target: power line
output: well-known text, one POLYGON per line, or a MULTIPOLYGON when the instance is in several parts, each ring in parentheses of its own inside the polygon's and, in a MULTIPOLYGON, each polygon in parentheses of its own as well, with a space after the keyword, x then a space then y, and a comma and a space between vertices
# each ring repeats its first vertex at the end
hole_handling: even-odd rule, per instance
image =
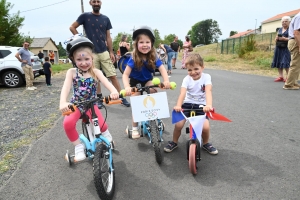
POLYGON ((40 7, 28 10, 22 11, 19 13, 29 12, 30 11, 37 10, 38 9, 47 7, 62 3, 67 1, 69 0, 64 0, 66 1, 63 1, 55 3, 40 7))

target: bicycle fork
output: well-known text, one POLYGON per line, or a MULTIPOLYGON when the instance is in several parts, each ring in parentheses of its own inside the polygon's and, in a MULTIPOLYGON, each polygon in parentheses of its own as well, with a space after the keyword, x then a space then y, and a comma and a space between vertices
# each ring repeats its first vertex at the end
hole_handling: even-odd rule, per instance
MULTIPOLYGON (((157 120, 157 124, 155 128, 157 128, 157 132, 155 130, 156 134, 158 132, 159 133, 158 136, 158 141, 159 143, 163 141, 162 137, 163 129, 163 124, 162 120, 158 119, 157 120)), ((148 136, 150 140, 149 143, 152 143, 151 131, 152 133, 151 128, 149 122, 145 122, 147 123, 144 123, 144 125, 146 128, 148 136)))

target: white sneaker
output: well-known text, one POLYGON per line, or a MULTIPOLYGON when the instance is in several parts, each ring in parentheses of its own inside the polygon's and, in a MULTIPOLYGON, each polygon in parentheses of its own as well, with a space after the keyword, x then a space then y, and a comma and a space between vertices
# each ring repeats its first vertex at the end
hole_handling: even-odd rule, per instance
POLYGON ((132 139, 136 139, 140 138, 140 135, 138 130, 132 130, 132 139))
POLYGON ((85 149, 84 145, 83 144, 79 144, 75 146, 75 154, 74 161, 76 162, 84 160, 86 158, 85 149))
POLYGON ((102 135, 110 142, 112 142, 112 136, 108 130, 102 133, 102 135))
POLYGON ((38 88, 34 86, 32 86, 30 87, 36 90, 38 88))
POLYGON ((27 87, 26 90, 35 90, 35 89, 31 87, 27 87))

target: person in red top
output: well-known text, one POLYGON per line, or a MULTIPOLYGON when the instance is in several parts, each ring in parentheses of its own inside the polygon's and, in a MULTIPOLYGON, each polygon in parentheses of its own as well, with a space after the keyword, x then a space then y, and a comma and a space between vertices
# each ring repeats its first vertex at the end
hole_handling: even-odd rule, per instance
POLYGON ((49 58, 50 56, 50 61, 52 65, 54 64, 54 60, 55 56, 54 52, 51 50, 50 49, 49 58))

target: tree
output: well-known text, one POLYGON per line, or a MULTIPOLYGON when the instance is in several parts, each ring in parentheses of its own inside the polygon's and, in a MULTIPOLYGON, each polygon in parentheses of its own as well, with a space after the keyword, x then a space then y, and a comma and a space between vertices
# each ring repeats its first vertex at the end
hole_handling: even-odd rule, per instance
POLYGON ((237 31, 230 31, 230 37, 238 33, 237 31))
POLYGON ((169 45, 173 42, 176 35, 174 34, 170 34, 166 36, 164 36, 164 38, 163 43, 167 45, 169 45))
POLYGON ((66 56, 66 49, 63 47, 61 42, 59 42, 58 46, 57 44, 59 56, 62 57, 66 56))
POLYGON ((14 5, 9 2, 6 2, 6 0, 0 0, 0 45, 19 46, 21 46, 24 41, 32 42, 32 40, 30 36, 26 36, 19 32, 19 30, 23 25, 22 23, 24 22, 25 18, 19 16, 20 12, 18 11, 17 13, 10 15, 9 12, 13 7, 14 5))
POLYGON ((153 31, 154 31, 155 40, 154 47, 157 48, 158 48, 159 44, 162 42, 159 31, 158 29, 154 29, 153 31))
POLYGON ((192 28, 188 33, 189 36, 190 34, 191 40, 193 45, 202 44, 210 44, 216 42, 214 41, 218 41, 219 36, 223 34, 222 33, 216 20, 208 19, 203 21, 198 22, 192 26, 192 28))

